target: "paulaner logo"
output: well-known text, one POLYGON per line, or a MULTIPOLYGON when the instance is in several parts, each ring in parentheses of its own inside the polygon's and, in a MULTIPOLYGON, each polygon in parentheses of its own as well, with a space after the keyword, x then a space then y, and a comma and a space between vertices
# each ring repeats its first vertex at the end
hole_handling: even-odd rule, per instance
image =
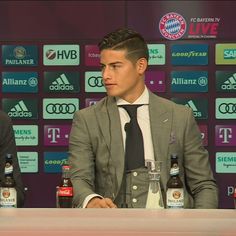
POLYGON ((7 66, 37 66, 38 64, 38 54, 37 47, 28 45, 27 46, 13 45, 3 45, 2 48, 2 60, 4 65, 7 66))

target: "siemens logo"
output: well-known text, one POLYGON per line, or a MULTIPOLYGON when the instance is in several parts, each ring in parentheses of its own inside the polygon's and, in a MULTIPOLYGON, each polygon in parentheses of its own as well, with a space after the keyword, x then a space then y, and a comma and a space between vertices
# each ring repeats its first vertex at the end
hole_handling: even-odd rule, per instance
POLYGON ((236 162, 236 156, 231 156, 233 157, 218 157, 217 160, 219 162, 228 162, 229 163, 236 162))
POLYGON ((236 153, 234 152, 217 152, 216 155, 216 173, 236 173, 236 153))
POLYGON ((225 49, 224 52, 224 59, 236 59, 236 49, 225 49))
POLYGON ((31 135, 32 134, 31 130, 15 130, 15 135, 31 135))
POLYGON ((36 125, 13 125, 14 134, 15 134, 16 145, 19 146, 37 146, 38 144, 38 126, 36 125))

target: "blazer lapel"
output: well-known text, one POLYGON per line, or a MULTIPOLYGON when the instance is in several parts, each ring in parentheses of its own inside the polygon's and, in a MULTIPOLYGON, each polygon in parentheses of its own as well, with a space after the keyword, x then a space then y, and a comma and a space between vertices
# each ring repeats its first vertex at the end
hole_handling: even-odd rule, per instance
POLYGON ((164 162, 168 157, 167 158, 168 153, 168 149, 170 142, 171 133, 172 121, 172 112, 166 108, 165 104, 163 104, 163 102, 160 98, 156 96, 151 93, 149 93, 150 97, 149 98, 149 105, 150 119, 152 138, 153 142, 154 152, 156 160, 160 160, 164 162))
POLYGON ((96 112, 97 117, 100 127, 103 136, 109 151, 109 155, 112 161, 111 163, 113 168, 112 168, 111 172, 116 176, 118 185, 117 190, 121 184, 123 176, 124 166, 124 147, 121 129, 119 112, 116 103, 115 99, 112 97, 107 97, 102 107, 98 107, 99 111, 100 112, 96 112))

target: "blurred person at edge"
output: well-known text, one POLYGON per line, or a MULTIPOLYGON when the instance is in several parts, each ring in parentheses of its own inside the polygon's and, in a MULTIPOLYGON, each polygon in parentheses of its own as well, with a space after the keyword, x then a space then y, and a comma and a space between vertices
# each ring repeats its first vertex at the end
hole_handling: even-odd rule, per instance
POLYGON ((17 207, 23 207, 24 203, 24 196, 25 198, 24 188, 22 180, 18 161, 17 157, 17 153, 15 139, 12 123, 12 122, 8 115, 2 111, 0 111, 0 186, 4 178, 5 162, 5 158, 6 154, 12 154, 13 156, 13 176, 16 184, 17 198, 17 207))
POLYGON ((218 208, 218 189, 210 165, 208 153, 202 145, 201 135, 191 109, 158 96, 149 91, 145 85, 145 72, 147 68, 149 55, 147 44, 140 34, 130 29, 122 28, 106 35, 98 45, 101 53, 100 61, 103 80, 107 95, 95 105, 75 112, 69 140, 69 162, 71 166, 71 177, 74 188, 74 195, 73 204, 78 207, 91 208, 120 208, 125 194, 127 208, 145 208, 148 189, 148 180, 146 168, 143 166, 124 175, 125 141, 124 125, 129 119, 128 113, 118 105, 125 104, 147 104, 138 108, 137 115, 144 139, 144 159, 157 159, 162 161, 161 186, 164 197, 166 192, 166 184, 169 178, 170 162, 170 156, 173 152, 179 155, 180 177, 184 184, 184 208, 218 208), (122 191, 124 181, 126 184, 126 190, 122 191))

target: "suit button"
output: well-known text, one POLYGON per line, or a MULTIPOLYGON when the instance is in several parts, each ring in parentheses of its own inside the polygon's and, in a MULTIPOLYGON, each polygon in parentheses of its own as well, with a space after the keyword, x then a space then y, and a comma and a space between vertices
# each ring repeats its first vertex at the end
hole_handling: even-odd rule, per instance
POLYGON ((138 187, 135 185, 133 185, 132 188, 133 190, 137 190, 138 187))
POLYGON ((135 198, 133 198, 132 201, 133 203, 137 203, 137 199, 135 198))
POLYGON ((133 176, 137 177, 136 176, 139 174, 137 172, 133 172, 133 176))

